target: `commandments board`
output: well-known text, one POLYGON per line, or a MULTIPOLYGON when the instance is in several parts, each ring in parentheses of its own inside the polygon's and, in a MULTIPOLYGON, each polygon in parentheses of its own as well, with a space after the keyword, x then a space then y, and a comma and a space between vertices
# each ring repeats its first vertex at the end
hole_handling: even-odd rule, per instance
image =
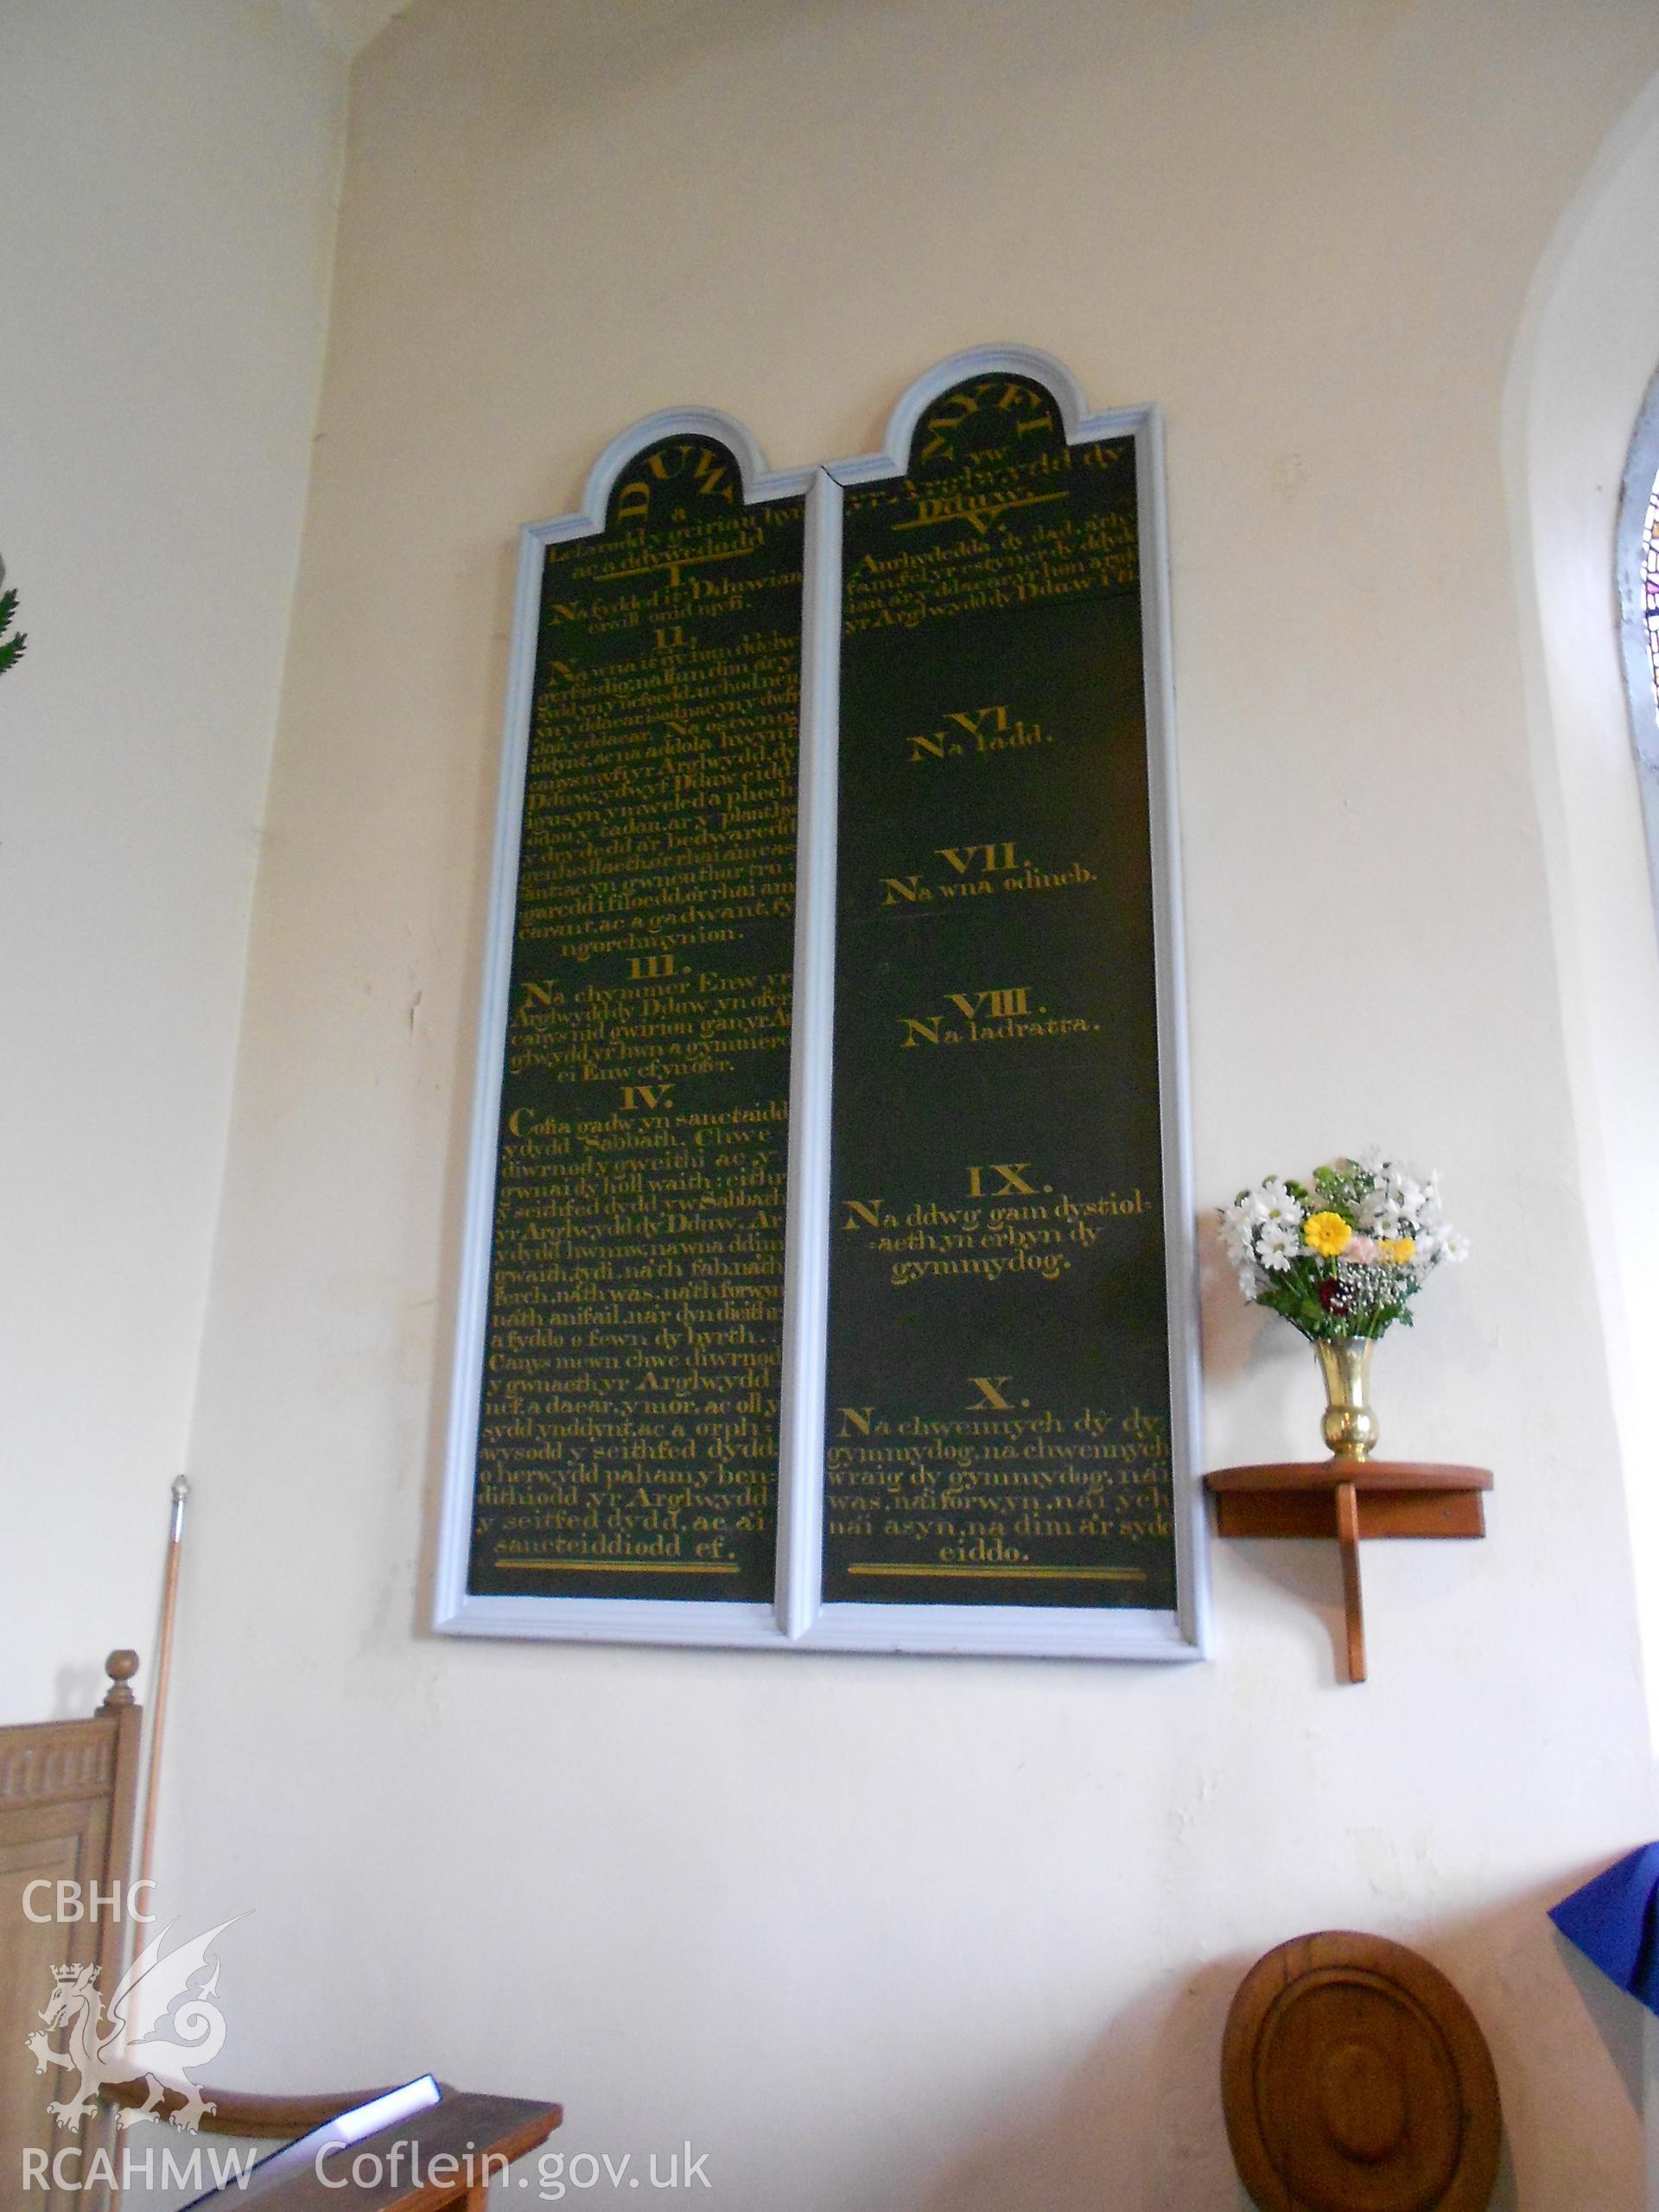
POLYGON ((686 435, 655 441, 632 459, 610 495, 604 533, 548 545, 543 563, 496 1148, 495 1214, 483 1344, 469 1586, 477 1593, 771 1599, 775 1552, 798 775, 804 498, 746 505, 737 458, 715 439, 686 435))
POLYGON ((524 532, 515 622, 435 1618, 448 1632, 788 1648, 1183 1659, 1206 1648, 1190 1189, 1186 1165, 1160 453, 1153 410, 1090 416, 1062 365, 1026 349, 997 347, 944 363, 899 402, 883 454, 779 475, 731 419, 690 409, 656 416, 615 441, 590 478, 583 513, 524 532))
POLYGON ((1135 448, 1131 437, 1069 446, 1054 398, 1034 381, 997 373, 957 384, 924 412, 904 477, 847 493, 843 524, 838 884, 824 1592, 828 1600, 1173 1607, 1175 1591, 1154 913, 1135 448))

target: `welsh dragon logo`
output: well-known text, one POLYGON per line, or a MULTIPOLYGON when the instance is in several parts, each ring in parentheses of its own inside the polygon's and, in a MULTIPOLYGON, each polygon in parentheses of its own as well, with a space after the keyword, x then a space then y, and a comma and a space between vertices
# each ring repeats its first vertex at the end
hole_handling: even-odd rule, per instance
POLYGON ((138 1955, 109 1999, 107 2013, 97 1985, 98 1966, 53 1967, 54 1990, 41 2018, 45 2027, 24 2038, 41 2074, 52 2064, 79 2075, 73 2094, 48 2106, 60 2128, 74 2131, 98 2107, 99 2093, 105 2087, 144 2082, 149 2090, 142 2104, 122 2108, 118 2116, 124 2127, 158 2108, 169 2090, 184 2096, 184 2106, 168 2117, 192 2131, 212 2109, 188 2075, 215 2058, 225 2043, 226 2022, 216 2002, 219 1968, 209 1948, 228 1922, 167 1953, 162 1948, 171 1928, 164 1928, 138 1955), (46 2031, 63 2024, 67 2028, 66 2048, 53 2049, 46 2031))

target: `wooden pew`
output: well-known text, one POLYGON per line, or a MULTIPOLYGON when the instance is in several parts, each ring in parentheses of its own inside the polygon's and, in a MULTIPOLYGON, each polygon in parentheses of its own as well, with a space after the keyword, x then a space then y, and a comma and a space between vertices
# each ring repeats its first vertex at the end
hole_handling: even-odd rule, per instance
MULTIPOLYGON (((136 1652, 118 1650, 105 1662, 110 1686, 96 1713, 88 1719, 0 1727, 0 2189, 7 2200, 20 2182, 26 2150, 53 2153, 67 2140, 48 2106, 67 2093, 60 2073, 39 2071, 24 2048, 60 1967, 98 1967, 99 1986, 109 1991, 118 1980, 126 1925, 111 1903, 113 1885, 127 1881, 133 1843, 143 1717, 130 1684, 140 1664, 136 1652), (57 1919, 58 1884, 75 1884, 84 1913, 96 1885, 101 1908, 99 1918, 57 1919)), ((85 2191, 50 2186, 28 2198, 41 2212, 93 2212, 95 2202, 85 2191)), ((89 2120, 79 2139, 87 2152, 109 2139, 108 2125, 89 2120)), ((119 1910, 128 1910, 124 1886, 119 1910)))
MULTIPOLYGON (((117 2110, 149 2103, 153 2092, 146 2080, 103 2084, 99 2113, 73 2134, 59 2128, 48 2105, 69 2094, 60 2069, 38 2070, 25 2048, 58 1969, 96 1967, 100 1992, 112 1991, 123 1974, 130 1910, 126 1892, 134 1846, 143 1717, 130 1686, 138 1655, 122 1649, 105 1661, 110 1688, 90 1719, 0 1727, 0 2204, 10 2203, 27 2152, 53 2155, 71 2145, 88 2167, 101 2147, 120 2171, 117 2110), (56 1908, 58 1883, 78 1884, 83 1917, 60 1920, 56 1908), (94 1885, 102 1907, 95 1919, 86 1911, 94 1885), (111 1905, 116 1883, 122 1885, 119 1918, 111 1905)), ((438 2102, 325 2158, 325 2179, 304 2154, 216 2193, 226 2206, 257 2205, 261 2212, 318 2212, 324 2205, 357 2212, 484 2212, 490 2179, 544 2140, 563 2119, 559 2106, 443 2088, 438 2102)), ((206 2087, 202 2134, 291 2145, 387 2090, 269 2096, 206 2087)), ((29 2192, 35 2212, 105 2212, 105 2193, 67 2183, 29 2192)), ((154 2113, 165 2120, 185 2107, 185 2090, 167 2088, 154 2113)))

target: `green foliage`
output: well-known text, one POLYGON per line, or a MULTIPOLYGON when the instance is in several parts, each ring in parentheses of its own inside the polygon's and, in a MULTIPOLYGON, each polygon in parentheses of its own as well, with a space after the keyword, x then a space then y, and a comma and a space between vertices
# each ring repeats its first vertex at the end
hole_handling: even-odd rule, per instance
MULTIPOLYGON (((1345 1158, 1322 1165, 1313 1173, 1313 1205, 1338 1213, 1353 1227, 1359 1222, 1362 1208, 1376 1189, 1377 1179, 1373 1173, 1345 1158)), ((1302 1193, 1304 1203, 1309 1203, 1306 1193, 1302 1193)))
POLYGON ((1351 1265, 1340 1260, 1323 1260, 1309 1255, 1297 1258, 1257 1293, 1258 1303, 1284 1318, 1310 1341, 1379 1337, 1396 1323, 1411 1326, 1414 1319, 1408 1301, 1418 1287, 1418 1279, 1409 1268, 1381 1265, 1351 1265))
POLYGON ((21 658, 27 644, 27 634, 20 632, 8 639, 4 634, 13 624, 17 605, 17 594, 15 588, 0 593, 0 674, 10 669, 21 658))

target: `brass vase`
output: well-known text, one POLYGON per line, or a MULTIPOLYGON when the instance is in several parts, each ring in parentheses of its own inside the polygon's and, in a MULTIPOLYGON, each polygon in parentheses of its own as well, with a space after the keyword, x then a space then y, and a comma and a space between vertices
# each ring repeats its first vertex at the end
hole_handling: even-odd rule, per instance
POLYGON ((1322 1420, 1322 1434, 1333 1457, 1358 1463, 1368 1459, 1378 1441, 1379 1426, 1368 1398, 1370 1361, 1375 1338, 1345 1338, 1313 1343, 1326 1390, 1327 1404, 1322 1420))

